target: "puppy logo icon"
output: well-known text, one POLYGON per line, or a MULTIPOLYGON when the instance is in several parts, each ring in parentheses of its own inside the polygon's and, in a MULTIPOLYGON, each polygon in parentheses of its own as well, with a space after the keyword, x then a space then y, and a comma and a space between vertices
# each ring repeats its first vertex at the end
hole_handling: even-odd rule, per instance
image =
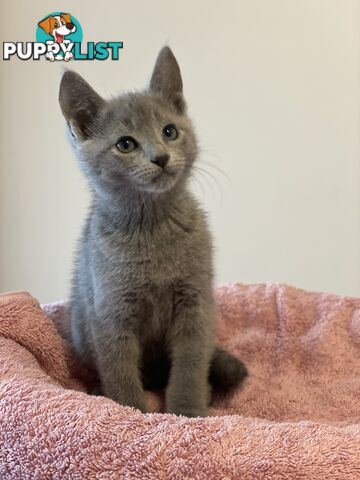
POLYGON ((76 27, 74 23, 72 23, 71 16, 65 13, 61 13, 60 15, 51 15, 47 17, 38 23, 38 26, 44 30, 46 34, 51 35, 57 43, 62 43, 64 37, 76 31, 76 27))
POLYGON ((46 43, 48 46, 47 52, 45 56, 49 61, 60 60, 69 61, 73 56, 73 52, 66 48, 74 42, 81 42, 82 38, 82 31, 79 23, 73 16, 68 13, 54 12, 38 22, 38 26, 36 38, 38 42, 46 43))

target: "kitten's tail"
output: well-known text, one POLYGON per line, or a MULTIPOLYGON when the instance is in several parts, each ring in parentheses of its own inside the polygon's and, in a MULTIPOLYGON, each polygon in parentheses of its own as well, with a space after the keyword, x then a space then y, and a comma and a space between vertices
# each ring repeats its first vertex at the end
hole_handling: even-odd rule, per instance
POLYGON ((240 385, 240 383, 244 380, 248 373, 247 369, 241 361, 227 352, 217 347, 216 346, 210 366, 209 377, 210 384, 211 384, 215 393, 225 394, 233 390, 240 385))

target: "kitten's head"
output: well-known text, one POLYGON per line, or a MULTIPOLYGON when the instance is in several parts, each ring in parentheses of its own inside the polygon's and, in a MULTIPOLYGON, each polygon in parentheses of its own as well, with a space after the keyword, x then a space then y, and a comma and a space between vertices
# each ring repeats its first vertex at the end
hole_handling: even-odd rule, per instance
POLYGON ((59 100, 62 111, 67 121, 72 143, 82 168, 89 178, 96 190, 120 191, 126 189, 155 194, 170 190, 177 184, 187 178, 197 152, 196 140, 191 123, 186 114, 186 107, 182 91, 182 81, 179 66, 172 52, 168 47, 164 47, 159 53, 151 79, 149 88, 145 92, 128 93, 107 101, 100 97, 77 73, 70 71, 64 73, 60 85, 59 100))

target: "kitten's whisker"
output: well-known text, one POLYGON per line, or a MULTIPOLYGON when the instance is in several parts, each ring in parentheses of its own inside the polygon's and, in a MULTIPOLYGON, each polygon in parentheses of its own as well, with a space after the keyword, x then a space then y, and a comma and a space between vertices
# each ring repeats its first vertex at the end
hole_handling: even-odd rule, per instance
POLYGON ((213 186, 210 182, 208 178, 205 176, 203 171, 198 167, 193 167, 194 171, 200 175, 201 175, 201 178, 203 179, 212 190, 213 186))
POLYGON ((200 146, 198 149, 199 154, 205 154, 212 157, 216 158, 217 160, 221 160, 221 155, 218 155, 220 154, 214 152, 214 151, 200 146))
POLYGON ((216 158, 220 163, 221 159, 221 156, 213 151, 210 150, 202 147, 199 147, 198 154, 199 152, 199 157, 198 161, 205 164, 210 167, 215 169, 219 172, 226 177, 230 185, 231 185, 231 180, 228 174, 222 169, 217 165, 215 165, 211 162, 209 160, 205 160, 203 157, 204 155, 209 156, 216 158))
POLYGON ((221 184, 217 181, 216 177, 206 170, 205 169, 198 166, 195 166, 194 169, 196 171, 203 175, 203 177, 211 187, 213 186, 206 176, 207 175, 211 178, 216 185, 218 189, 222 200, 224 197, 224 190, 221 184))
POLYGON ((209 167, 213 168, 214 169, 218 172, 222 174, 227 180, 231 185, 231 180, 228 174, 223 170, 219 167, 211 163, 211 162, 201 158, 199 158, 197 162, 202 163, 209 167))
POLYGON ((215 175, 212 174, 212 173, 205 169, 202 169, 204 173, 205 174, 209 175, 213 180, 222 194, 224 195, 224 190, 222 185, 220 181, 219 182, 215 175))
POLYGON ((204 187, 198 178, 194 175, 192 175, 191 178, 192 181, 196 182, 197 185, 200 186, 201 189, 203 193, 203 195, 205 195, 205 191, 204 187))

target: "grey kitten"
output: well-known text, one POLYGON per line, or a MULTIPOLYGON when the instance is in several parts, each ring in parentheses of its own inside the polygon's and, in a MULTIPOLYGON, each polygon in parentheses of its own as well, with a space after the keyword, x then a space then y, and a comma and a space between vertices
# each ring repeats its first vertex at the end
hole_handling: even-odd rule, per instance
POLYGON ((144 388, 166 388, 166 412, 189 416, 206 416, 210 396, 210 384, 224 392, 237 386, 247 371, 240 361, 214 346, 214 330, 215 312, 213 288, 212 243, 204 214, 186 185, 197 154, 197 143, 192 125, 187 115, 179 66, 171 50, 165 46, 159 53, 148 89, 143 92, 127 94, 105 101, 75 72, 67 71, 62 77, 59 96, 60 105, 67 122, 72 144, 81 168, 88 179, 92 191, 93 201, 81 239, 78 260, 75 268, 70 305, 71 337, 73 348, 80 359, 98 373, 103 394, 121 404, 135 407, 146 413, 144 388))

